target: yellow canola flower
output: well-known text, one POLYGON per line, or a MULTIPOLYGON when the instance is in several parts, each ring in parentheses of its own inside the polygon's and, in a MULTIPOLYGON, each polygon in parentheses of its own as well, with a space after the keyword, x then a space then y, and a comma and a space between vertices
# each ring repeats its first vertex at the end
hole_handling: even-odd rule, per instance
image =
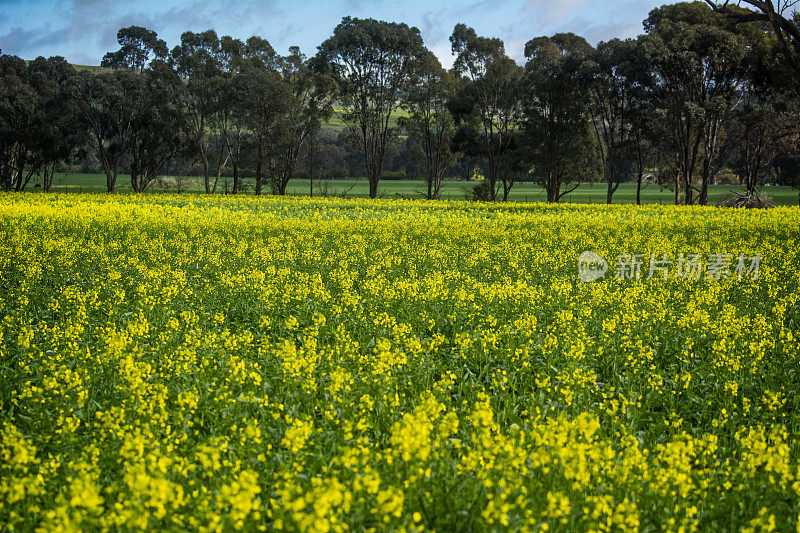
POLYGON ((800 218, 796 207, 757 211, 667 206, 500 204, 328 198, 176 195, 0 194, 0 524, 7 530, 125 530, 456 531, 467 530, 562 531, 709 530, 724 521, 729 530, 796 530, 800 497, 796 369, 799 363, 800 218), (610 263, 606 278, 585 284, 578 275, 578 256, 592 250, 610 263), (679 277, 678 257, 697 254, 705 269, 699 279, 679 277), (640 279, 616 275, 625 253, 642 255, 640 279), (718 254, 732 256, 728 276, 708 277, 707 265, 718 254), (760 255, 760 276, 736 276, 739 255, 748 262, 760 255), (674 260, 665 280, 658 270, 647 280, 651 257, 674 260))

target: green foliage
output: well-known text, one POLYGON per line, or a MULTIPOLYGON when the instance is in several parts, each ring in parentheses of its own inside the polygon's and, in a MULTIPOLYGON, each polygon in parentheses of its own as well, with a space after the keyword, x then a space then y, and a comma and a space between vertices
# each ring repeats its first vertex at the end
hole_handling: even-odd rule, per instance
POLYGON ((55 165, 71 156, 85 141, 85 131, 75 127, 75 105, 68 88, 75 71, 62 57, 38 58, 28 63, 16 57, 2 55, 0 59, 0 186, 5 190, 21 191, 26 189, 34 175, 41 174, 43 179, 41 184, 44 190, 50 190, 55 165))
POLYGON ((428 199, 438 198, 444 173, 455 160, 455 155, 451 149, 455 125, 453 117, 447 107, 448 99, 452 97, 454 80, 441 66, 438 60, 432 52, 426 50, 418 66, 413 83, 406 96, 404 105, 408 115, 399 117, 398 124, 408 134, 412 148, 412 156, 416 161, 421 162, 426 183, 428 199))
POLYGON ((649 36, 642 41, 654 74, 654 97, 673 152, 669 156, 675 160, 675 174, 681 182, 675 187, 683 190, 685 204, 693 203, 697 191, 697 201, 702 204, 707 203, 707 188, 715 169, 719 167, 720 131, 738 101, 738 94, 746 75, 745 68, 748 50, 746 38, 738 32, 720 15, 701 2, 673 4, 653 10, 644 24, 649 36))
POLYGON ((164 60, 167 56, 169 51, 164 40, 158 38, 156 32, 139 26, 131 26, 118 30, 117 39, 121 47, 118 51, 106 53, 101 63, 101 67, 116 69, 130 69, 142 72, 151 65, 152 60, 164 60))
POLYGON ((333 35, 319 46, 316 63, 330 72, 338 84, 338 98, 344 107, 343 120, 348 126, 352 141, 362 153, 370 186, 370 196, 375 198, 383 166, 383 159, 389 141, 396 133, 390 126, 391 112, 399 107, 399 99, 402 92, 408 89, 416 67, 416 59, 420 57, 424 49, 419 30, 405 24, 345 17, 335 29, 333 35))
POLYGON ((593 49, 584 39, 573 34, 558 34, 551 37, 539 37, 528 42, 525 47, 525 54, 528 59, 525 68, 527 90, 524 94, 525 131, 534 181, 545 189, 548 201, 557 202, 566 194, 575 189, 580 182, 590 180, 597 174, 595 166, 594 141, 590 133, 588 118, 588 100, 581 65, 593 55, 593 49))
POLYGON ((483 202, 492 201, 493 191, 488 181, 484 180, 472 186, 471 192, 473 201, 479 201, 483 202))
POLYGON ((518 169, 525 166, 520 161, 520 151, 514 151, 520 126, 524 85, 522 70, 513 60, 506 55, 503 43, 498 39, 477 36, 474 30, 462 24, 457 24, 450 38, 452 53, 457 56, 452 71, 459 76, 454 95, 448 105, 459 127, 454 135, 454 147, 470 156, 480 156, 486 160, 490 200, 497 200, 498 183, 502 184, 502 199, 507 199, 510 190, 520 177, 518 169))

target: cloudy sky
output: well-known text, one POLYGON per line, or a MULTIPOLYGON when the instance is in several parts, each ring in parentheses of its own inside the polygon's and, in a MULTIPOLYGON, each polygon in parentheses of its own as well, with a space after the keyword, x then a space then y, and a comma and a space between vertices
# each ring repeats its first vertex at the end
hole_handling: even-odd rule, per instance
POLYGON ((105 52, 117 49, 116 32, 121 27, 137 25, 153 29, 173 47, 184 30, 201 31, 212 28, 219 34, 242 38, 257 35, 267 38, 277 51, 285 53, 290 45, 298 45, 306 55, 313 55, 318 44, 328 37, 344 15, 408 23, 419 28, 427 46, 435 52, 445 66, 452 64, 448 39, 455 23, 462 22, 476 29, 479 35, 502 37, 509 55, 522 63, 524 43, 533 37, 568 31, 583 35, 593 44, 614 37, 631 37, 641 32, 642 22, 652 8, 668 2, 664 0, 488 0, 481 1, 422 0, 231 0, 227 2, 192 0, 0 0, 0 48, 4 53, 32 59, 38 56, 62 55, 75 64, 98 65, 105 52))

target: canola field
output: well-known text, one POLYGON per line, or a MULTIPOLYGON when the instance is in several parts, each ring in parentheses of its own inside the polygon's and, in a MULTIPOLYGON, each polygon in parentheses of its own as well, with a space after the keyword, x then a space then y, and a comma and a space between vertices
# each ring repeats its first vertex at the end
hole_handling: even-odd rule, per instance
POLYGON ((0 530, 45 531, 141 530, 436 531, 635 531, 800 530, 800 288, 800 211, 796 208, 750 211, 652 206, 494 205, 447 202, 161 196, 23 195, 0 195, 0 530), (608 260, 604 278, 586 284, 578 276, 578 257, 586 250, 608 260))

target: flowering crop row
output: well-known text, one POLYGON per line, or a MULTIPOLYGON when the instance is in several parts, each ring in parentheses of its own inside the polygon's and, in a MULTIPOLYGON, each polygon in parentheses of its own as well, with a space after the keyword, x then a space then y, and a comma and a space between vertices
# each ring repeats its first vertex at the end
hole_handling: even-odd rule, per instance
POLYGON ((43 530, 143 529, 348 531, 353 530, 637 530, 796 529, 800 510, 800 350, 800 217, 794 207, 758 212, 676 207, 503 205, 359 200, 154 196, 0 195, 0 529, 43 530), (759 277, 611 279, 582 283, 576 261, 585 249, 610 258, 631 250, 650 256, 720 253, 761 257, 759 277))

